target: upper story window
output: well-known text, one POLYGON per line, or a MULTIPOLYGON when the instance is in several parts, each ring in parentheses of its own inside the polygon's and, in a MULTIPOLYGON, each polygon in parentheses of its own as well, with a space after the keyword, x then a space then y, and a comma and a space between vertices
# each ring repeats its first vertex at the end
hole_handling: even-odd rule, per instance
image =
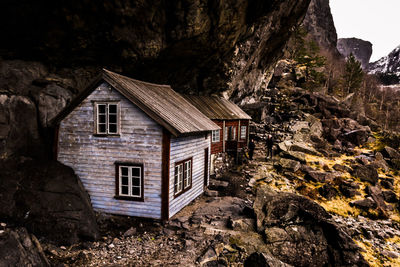
POLYGON ((144 180, 143 171, 143 165, 139 164, 126 164, 122 163, 116 165, 117 172, 116 179, 116 198, 119 198, 131 200, 138 200, 143 201, 144 180))
POLYGON ((220 142, 220 130, 213 130, 212 133, 212 141, 213 143, 218 142, 220 142))
POLYGON ((240 131, 240 139, 246 139, 247 135, 247 126, 241 126, 240 131))
POLYGON ((174 193, 175 197, 185 192, 191 188, 192 184, 192 158, 190 158, 175 164, 174 185, 174 193))
POLYGON ((119 134, 119 107, 118 103, 95 103, 95 112, 96 130, 96 134, 107 135, 114 135, 119 134))

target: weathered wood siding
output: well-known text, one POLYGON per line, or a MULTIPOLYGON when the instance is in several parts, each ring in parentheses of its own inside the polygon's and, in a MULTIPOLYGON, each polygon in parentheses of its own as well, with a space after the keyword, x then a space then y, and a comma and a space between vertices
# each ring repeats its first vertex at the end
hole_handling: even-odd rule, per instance
MULTIPOLYGON (((201 135, 176 138, 171 138, 170 171, 169 198, 169 216, 171 217, 204 192, 204 180, 205 148, 209 148, 208 151, 210 151, 211 134, 208 134, 206 139, 204 134, 201 135), (190 190, 175 198, 174 195, 174 181, 175 163, 189 158, 193 157, 192 182, 192 187, 190 190)), ((210 160, 206 163, 209 167, 210 160)), ((207 158, 210 159, 210 154, 207 158)))
POLYGON ((162 150, 162 127, 150 118, 143 112, 114 89, 110 90, 107 84, 103 83, 60 123, 58 151, 58 160, 74 169, 88 192, 95 210, 108 213, 155 218, 161 218, 161 172, 162 150), (116 171, 114 163, 118 161, 136 163, 142 163, 144 167, 144 202, 115 199, 116 191, 116 171), (120 136, 106 137, 94 137, 94 126, 93 101, 104 101, 106 100, 119 100, 120 114, 120 136))

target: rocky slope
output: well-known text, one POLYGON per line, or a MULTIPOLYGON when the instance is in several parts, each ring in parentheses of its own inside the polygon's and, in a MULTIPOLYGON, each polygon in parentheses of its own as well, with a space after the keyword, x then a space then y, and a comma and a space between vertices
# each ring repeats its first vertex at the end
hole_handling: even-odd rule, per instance
POLYGON ((337 48, 340 53, 345 57, 350 56, 348 55, 353 54, 358 61, 360 61, 364 70, 368 69, 368 65, 372 54, 372 43, 360 39, 354 38, 339 38, 337 44, 337 48))
POLYGON ((388 85, 400 84, 400 45, 391 52, 386 56, 382 58, 375 62, 369 64, 369 74, 377 74, 380 78, 383 84, 388 85))
POLYGON ((337 35, 334 23, 329 4, 329 0, 312 0, 306 15, 302 24, 312 37, 317 43, 320 47, 337 53, 336 49, 337 39, 337 35))

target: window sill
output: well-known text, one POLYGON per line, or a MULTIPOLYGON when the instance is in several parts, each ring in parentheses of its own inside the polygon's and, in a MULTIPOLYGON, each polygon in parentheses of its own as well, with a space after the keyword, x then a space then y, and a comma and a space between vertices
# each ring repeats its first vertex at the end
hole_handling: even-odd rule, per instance
POLYGON ((120 137, 120 134, 93 134, 94 137, 120 137))
POLYGON ((174 194, 174 199, 189 191, 192 187, 192 185, 191 185, 185 189, 184 188, 181 192, 174 194))
POLYGON ((120 200, 136 201, 140 202, 144 202, 144 198, 143 197, 139 197, 123 196, 116 196, 113 198, 120 200))

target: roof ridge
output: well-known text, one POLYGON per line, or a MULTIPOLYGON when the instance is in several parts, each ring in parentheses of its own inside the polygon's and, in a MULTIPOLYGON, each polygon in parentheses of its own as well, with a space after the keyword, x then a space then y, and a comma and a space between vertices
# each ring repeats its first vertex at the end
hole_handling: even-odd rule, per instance
POLYGON ((160 84, 147 82, 140 80, 134 79, 130 77, 108 70, 104 68, 102 70, 106 75, 110 74, 119 76, 120 78, 132 80, 132 81, 153 86, 158 86, 167 87, 171 88, 171 86, 167 84, 160 84))

